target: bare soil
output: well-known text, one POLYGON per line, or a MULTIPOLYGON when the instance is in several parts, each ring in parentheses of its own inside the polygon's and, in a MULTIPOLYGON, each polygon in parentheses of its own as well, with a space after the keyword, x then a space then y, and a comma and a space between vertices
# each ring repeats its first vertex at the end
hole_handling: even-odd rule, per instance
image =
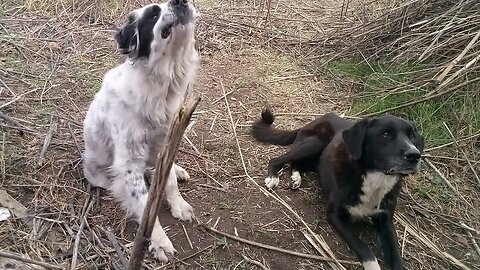
MULTIPOLYGON (((24 127, 17 129, 1 121, 1 187, 30 211, 31 222, 26 224, 13 218, 0 222, 0 250, 24 254, 32 259, 60 265, 69 270, 75 238, 80 235, 77 269, 116 269, 121 263, 104 233, 110 226, 127 256, 137 225, 126 218, 124 212, 106 191, 100 191, 100 201, 88 214, 82 231, 78 233, 88 203, 94 196, 95 190, 90 191, 81 172, 82 122, 89 103, 98 89, 104 72, 124 59, 116 51, 112 37, 115 25, 121 25, 127 12, 141 4, 128 1, 8 1, 0 3, 0 110, 24 127), (51 125, 57 125, 43 159, 40 154, 51 125)), ((278 115, 276 125, 283 128, 298 127, 327 112, 345 113, 350 105, 350 89, 337 88, 327 76, 311 73, 306 60, 293 56, 299 54, 270 44, 271 37, 263 36, 265 29, 288 40, 300 32, 310 39, 331 27, 327 18, 342 8, 340 4, 320 1, 293 5, 284 1, 264 3, 212 3, 205 0, 195 4, 204 14, 199 21, 197 39, 202 61, 195 88, 202 98, 178 155, 178 161, 191 175, 191 181, 180 185, 185 198, 194 207, 198 222, 244 239, 303 253, 319 255, 305 237, 305 226, 286 208, 262 192, 252 180, 262 186, 268 159, 284 152, 283 148, 255 143, 249 135, 249 125, 258 118, 263 107, 268 103, 278 115)), ((164 266, 147 257, 144 267, 148 269, 254 269, 258 267, 243 260, 242 255, 257 261, 271 269, 331 269, 325 262, 301 258, 244 244, 207 231, 196 223, 186 223, 174 220, 166 206, 162 210, 162 223, 179 253, 175 264, 164 266)), ((443 187, 431 197, 420 196, 416 191, 434 178, 432 173, 427 172, 408 180, 399 202, 399 212, 443 251, 448 252, 474 269, 480 266, 479 259, 465 230, 457 225, 461 222, 479 229, 479 215, 457 198, 442 198, 443 187)), ((276 192, 329 246, 338 259, 356 261, 356 257, 331 229, 325 218, 324 201, 313 175, 305 176, 300 189, 294 191, 289 188, 289 174, 283 172, 280 185, 276 192)), ((451 266, 405 230, 404 225, 396 224, 403 255, 408 269, 455 269, 451 266)), ((19 269, 33 269, 28 265, 0 259, 3 268, 12 263, 19 269)), ((371 235, 367 232, 363 236, 375 247, 371 235)), ((361 269, 345 264, 346 269, 361 269)))

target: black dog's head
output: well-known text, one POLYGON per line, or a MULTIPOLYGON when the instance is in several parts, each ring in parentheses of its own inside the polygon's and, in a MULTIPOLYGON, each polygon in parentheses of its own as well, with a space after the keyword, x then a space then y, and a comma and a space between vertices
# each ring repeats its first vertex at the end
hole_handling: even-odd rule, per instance
POLYGON ((404 175, 414 173, 418 171, 420 165, 420 161, 424 146, 424 140, 411 123, 401 118, 389 115, 384 116, 372 119, 363 119, 354 124, 351 128, 343 131, 343 138, 346 146, 351 155, 353 160, 359 161, 368 170, 381 171, 387 174, 400 174, 404 175))

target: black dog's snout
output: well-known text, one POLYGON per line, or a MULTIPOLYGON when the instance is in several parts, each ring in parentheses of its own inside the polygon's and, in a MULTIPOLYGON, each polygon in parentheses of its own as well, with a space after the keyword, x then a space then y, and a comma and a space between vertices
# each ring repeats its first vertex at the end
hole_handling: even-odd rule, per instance
POLYGON ((413 148, 408 150, 405 153, 405 158, 406 160, 415 162, 419 160, 421 157, 421 155, 419 151, 420 150, 414 149, 413 148))
POLYGON ((170 3, 173 6, 186 6, 188 4, 188 0, 171 0, 170 3))

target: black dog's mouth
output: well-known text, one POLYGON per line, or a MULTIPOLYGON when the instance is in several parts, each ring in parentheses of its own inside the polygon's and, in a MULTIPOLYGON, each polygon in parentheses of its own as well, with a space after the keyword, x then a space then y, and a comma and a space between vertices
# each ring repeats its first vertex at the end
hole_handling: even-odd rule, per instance
POLYGON ((165 39, 169 37, 172 31, 172 29, 174 25, 174 23, 170 23, 172 24, 168 24, 162 29, 161 36, 164 40, 165 39))
POLYGON ((418 169, 416 168, 392 168, 387 170, 386 171, 385 169, 384 174, 389 175, 408 175, 413 174, 418 172, 418 169))

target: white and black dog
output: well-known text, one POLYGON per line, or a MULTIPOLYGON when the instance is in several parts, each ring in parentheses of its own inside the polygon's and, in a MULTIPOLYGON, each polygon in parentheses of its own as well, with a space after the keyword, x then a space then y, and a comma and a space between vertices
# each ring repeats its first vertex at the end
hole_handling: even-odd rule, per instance
POLYGON ((416 173, 420 166, 420 161, 424 146, 424 139, 410 122, 398 117, 387 115, 371 119, 367 118, 354 122, 349 121, 331 113, 318 118, 301 128, 290 131, 272 128, 274 116, 268 109, 262 113, 262 118, 253 124, 251 132, 255 139, 262 142, 279 145, 291 145, 290 151, 284 155, 271 159, 268 166, 268 177, 264 180, 268 188, 275 188, 279 182, 278 173, 285 164, 290 164, 292 169, 291 184, 293 190, 301 186, 301 171, 312 171, 318 173, 323 192, 327 201, 327 217, 330 223, 356 254, 366 270, 381 270, 374 254, 365 243, 361 241, 354 225, 359 221, 371 221, 378 237, 386 265, 393 270, 403 270, 403 264, 398 247, 397 236, 393 223, 393 216, 402 181, 405 175, 416 173))
MULTIPOLYGON (((133 11, 128 16, 128 23, 118 31, 115 37, 121 51, 129 56, 126 62, 108 71, 104 77, 101 89, 96 95, 87 113, 84 123, 84 139, 85 143, 84 162, 84 174, 91 185, 110 190, 115 198, 120 201, 129 214, 133 215, 137 221, 141 220, 147 198, 147 188, 144 177, 147 169, 153 167, 173 117, 183 102, 195 77, 200 58, 194 47, 194 31, 197 12, 193 5, 186 0, 172 0, 161 4, 151 4, 133 11)), ((166 197, 174 217, 183 220, 191 220, 193 216, 193 209, 182 197, 178 188, 177 179, 188 180, 189 174, 182 168, 174 163, 165 188, 166 197)), ((168 261, 167 255, 176 252, 157 219, 153 232, 149 248, 160 261, 168 261)))

